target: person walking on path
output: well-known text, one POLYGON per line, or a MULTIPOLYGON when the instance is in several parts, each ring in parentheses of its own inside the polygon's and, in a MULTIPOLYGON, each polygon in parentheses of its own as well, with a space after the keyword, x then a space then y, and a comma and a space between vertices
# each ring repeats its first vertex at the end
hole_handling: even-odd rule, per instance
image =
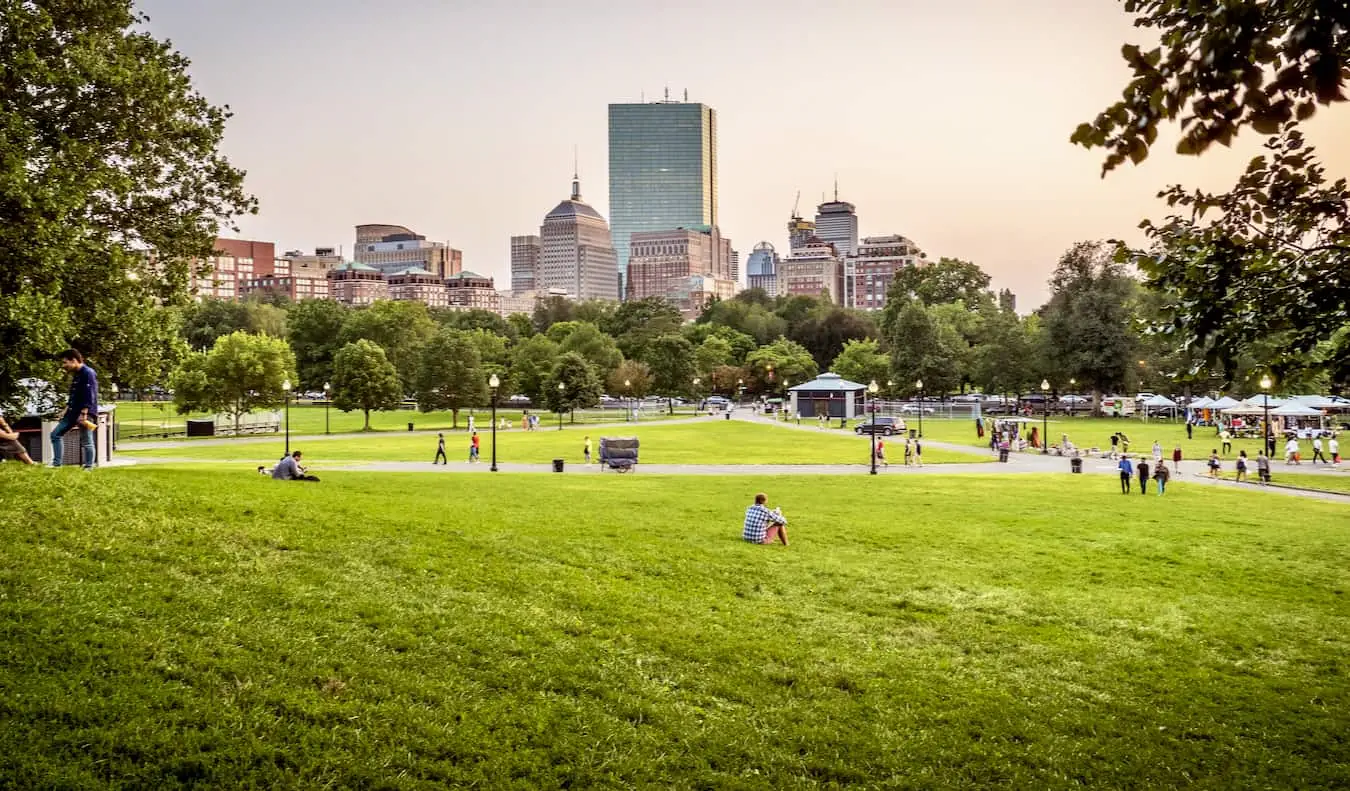
POLYGON ((591 465, 592 449, 592 442, 588 434, 584 438, 584 446, 583 453, 586 467, 591 465))
POLYGON ((1133 472, 1133 466, 1127 454, 1121 456, 1118 465, 1121 490, 1122 494, 1129 494, 1133 472))
POLYGON ((445 441, 443 433, 438 433, 438 440, 436 454, 432 464, 434 465, 438 463, 444 464, 448 464, 448 458, 445 449, 445 441))
POLYGON ((1339 443, 1337 438, 1333 435, 1328 442, 1328 450, 1330 454, 1333 466, 1337 466, 1340 464, 1339 443))
POLYGON ((1271 481, 1270 460, 1264 450, 1258 453, 1257 462, 1257 467, 1259 479, 1262 484, 1267 484, 1271 481))
POLYGON ((1159 462, 1153 476, 1157 486, 1157 492, 1158 496, 1163 496, 1167 482, 1170 478, 1170 473, 1164 462, 1159 462))
POLYGON ((471 442, 469 450, 469 457, 468 461, 470 464, 479 462, 480 441, 479 436, 475 431, 471 437, 471 442))
POLYGON ((1248 480, 1248 458, 1244 449, 1239 454, 1236 464, 1236 481, 1240 482, 1244 482, 1248 480))
POLYGON ((1177 474, 1181 475, 1181 469, 1180 465, 1182 458, 1182 447, 1178 444, 1174 449, 1172 455, 1173 464, 1177 474))
POLYGON ((916 438, 914 442, 914 462, 916 466, 921 468, 923 466, 922 457, 922 449, 921 438, 916 438))
POLYGON ((1232 436, 1227 427, 1224 427, 1220 433, 1221 447, 1221 456, 1225 457, 1232 449, 1232 436))
POLYGON ((1137 472, 1139 480, 1139 486, 1141 495, 1147 495, 1148 487, 1151 472, 1149 463, 1145 458, 1141 458, 1137 466, 1137 472))
POLYGON ((913 465, 913 442, 911 438, 906 437, 904 447, 904 466, 908 467, 913 465))
POLYGON ((82 465, 85 470, 90 470, 94 467, 96 459, 94 432, 96 428, 98 413, 98 387, 96 371, 86 364, 79 350, 69 349, 60 354, 61 366, 67 373, 73 374, 65 413, 50 435, 52 453, 51 466, 61 468, 63 461, 63 439, 72 428, 80 428, 82 465))
POLYGON ((878 438, 876 442, 876 459, 879 464, 884 467, 888 467, 888 465, 885 454, 885 444, 884 439, 878 438))
POLYGON ((1118 432, 1112 434, 1110 438, 1111 450, 1111 458, 1116 460, 1120 438, 1120 436, 1118 432))
POLYGON ((1324 464, 1328 464, 1327 458, 1323 455, 1322 448, 1322 441, 1320 437, 1315 437, 1312 441, 1313 456, 1312 463, 1316 464, 1320 459, 1324 464))
POLYGON ((1285 446, 1285 455, 1284 459, 1286 464, 1296 464, 1301 465, 1299 442, 1296 437, 1290 437, 1285 446))
POLYGON ((1219 454, 1217 449, 1212 449, 1211 455, 1209 459, 1208 466, 1209 476, 1212 478, 1218 478, 1220 475, 1221 464, 1219 454))
POLYGON ((1163 457, 1163 449, 1159 441, 1155 440, 1152 447, 1152 452, 1153 460, 1155 465, 1162 461, 1163 457))
POLYGON ((1186 424, 1186 431, 1188 440, 1193 439, 1193 430, 1194 424, 1193 420, 1188 420, 1186 424))

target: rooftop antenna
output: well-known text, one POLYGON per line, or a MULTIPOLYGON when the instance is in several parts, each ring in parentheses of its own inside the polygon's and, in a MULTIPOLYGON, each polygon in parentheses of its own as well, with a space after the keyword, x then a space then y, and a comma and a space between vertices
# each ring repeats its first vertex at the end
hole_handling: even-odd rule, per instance
POLYGON ((640 92, 640 101, 641 103, 645 103, 645 89, 640 92))
POLYGON ((834 201, 837 202, 838 200, 838 182, 837 171, 834 178, 834 201))
POLYGON ((688 91, 686 87, 683 92, 683 101, 687 103, 689 99, 688 98, 688 91))
POLYGON ((571 200, 576 201, 580 201, 579 182, 578 147, 574 143, 574 170, 572 194, 571 200))
POLYGON ((800 219, 798 209, 800 198, 800 190, 798 190, 794 201, 794 205, 792 210, 791 219, 800 219))
POLYGON ((669 89, 668 85, 666 85, 664 91, 664 97, 665 101, 669 102, 669 89))

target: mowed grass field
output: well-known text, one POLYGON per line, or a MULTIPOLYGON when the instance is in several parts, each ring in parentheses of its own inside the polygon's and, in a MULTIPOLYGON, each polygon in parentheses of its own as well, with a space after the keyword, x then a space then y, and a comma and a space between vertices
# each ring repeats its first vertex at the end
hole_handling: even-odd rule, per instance
POLYGON ((0 778, 11 788, 640 788, 807 788, 850 785, 904 788, 1345 788, 1350 782, 1349 508, 1339 505, 1176 483, 1165 497, 1122 497, 1100 476, 731 479, 646 476, 459 476, 429 487, 424 476, 330 473, 320 485, 273 482, 248 473, 150 468, 85 472, 0 468, 0 778), (738 540, 742 509, 760 488, 791 517, 792 547, 753 547, 738 540))
MULTIPOLYGON (((157 439, 156 434, 184 431, 187 419, 209 417, 198 413, 178 415, 172 404, 160 402, 119 402, 117 415, 121 439, 129 440, 142 437, 157 439)), ((381 432, 406 431, 407 423, 413 422, 418 429, 466 430, 469 415, 473 414, 479 427, 488 427, 491 412, 487 409, 461 410, 457 418, 449 411, 424 412, 400 409, 392 411, 371 412, 371 430, 381 432)), ((364 415, 360 411, 346 412, 330 407, 325 418, 325 407, 311 404, 293 404, 289 410, 292 434, 349 433, 363 431, 364 415)), ((604 410, 584 410, 577 413, 576 422, 606 424, 623 422, 625 413, 622 407, 604 410)), ((508 419, 516 426, 520 426, 523 410, 516 409, 498 409, 498 417, 508 419)), ((642 420, 663 420, 672 417, 666 411, 649 407, 642 412, 642 420)), ((537 414, 544 425, 557 423, 557 414, 532 409, 530 414, 537 414)), ((692 407, 676 407, 674 417, 693 417, 692 407)), ((180 436, 174 438, 192 441, 180 436)))
MULTIPOLYGON (((573 427, 562 431, 545 426, 531 433, 518 430, 497 432, 498 461, 517 463, 547 463, 557 457, 576 463, 582 461, 585 436, 591 436, 594 456, 597 461, 601 436, 637 436, 640 440, 640 464, 868 464, 870 459, 869 439, 844 433, 802 430, 768 424, 708 417, 697 422, 665 425, 659 422, 642 422, 596 427, 573 427)), ((344 463, 367 461, 433 461, 437 445, 436 434, 401 432, 351 438, 312 440, 291 445, 305 452, 305 464, 344 463)), ((269 463, 279 458, 284 449, 280 437, 261 442, 243 439, 213 444, 189 443, 167 449, 137 450, 134 443, 123 444, 118 452, 129 456, 269 463)), ((990 455, 947 450, 929 446, 924 448, 924 463, 989 462, 990 455)), ((446 435, 447 454, 454 464, 467 461, 469 436, 463 432, 446 435)), ((480 430, 481 458, 486 463, 491 455, 491 430, 480 430)), ((893 463, 903 463, 903 443, 888 441, 888 455, 893 463)))

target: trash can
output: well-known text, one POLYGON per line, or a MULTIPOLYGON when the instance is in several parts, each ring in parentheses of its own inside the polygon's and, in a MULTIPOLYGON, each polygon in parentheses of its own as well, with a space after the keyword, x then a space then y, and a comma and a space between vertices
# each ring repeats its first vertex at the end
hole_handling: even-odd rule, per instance
POLYGON ((725 419, 729 421, 731 417, 730 411, 727 411, 725 415, 725 419))
POLYGON ((564 459, 556 458, 552 460, 553 472, 558 473, 562 473, 564 470, 564 459))
POLYGON ((999 449, 999 462, 1008 463, 1009 453, 1008 449, 999 449))
POLYGON ((410 432, 414 431, 414 423, 410 421, 407 425, 407 430, 410 432))
POLYGON ((1082 459, 1076 457, 1070 459, 1071 469, 1071 473, 1077 474, 1081 474, 1083 465, 1082 459))

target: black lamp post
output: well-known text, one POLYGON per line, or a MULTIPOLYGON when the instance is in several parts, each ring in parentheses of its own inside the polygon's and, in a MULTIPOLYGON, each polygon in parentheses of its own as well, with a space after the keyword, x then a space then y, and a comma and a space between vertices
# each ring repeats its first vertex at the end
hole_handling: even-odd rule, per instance
POLYGON ((1271 457, 1274 453, 1271 425, 1269 419, 1269 399, 1268 392, 1273 382, 1268 375, 1264 375, 1260 381, 1260 385, 1263 391, 1264 431, 1264 440, 1266 456, 1271 457))
POLYGON ((326 382, 323 387, 325 395, 325 434, 330 434, 329 411, 331 400, 331 384, 326 382))
POLYGON ((1050 385, 1047 379, 1043 379, 1041 386, 1043 397, 1043 427, 1041 439, 1042 453, 1048 455, 1048 401, 1050 385))
POLYGON ((919 425, 918 438, 923 438, 923 421, 924 399, 923 393, 924 389, 923 381, 920 379, 915 382, 916 389, 919 393, 919 403, 918 407, 919 425))
POLYGON ((871 412, 871 428, 870 432, 871 452, 870 474, 877 475, 876 432, 876 398, 879 388, 876 381, 872 380, 866 389, 871 398, 869 407, 871 412))
POLYGON ((492 432, 492 459, 490 469, 491 472, 498 472, 497 459, 497 427, 496 410, 497 394, 500 383, 499 377, 494 373, 489 380, 489 385, 491 389, 491 410, 492 432))
POLYGON ((692 379, 693 391, 693 395, 695 408, 694 415, 698 417, 700 404, 700 388, 701 380, 698 376, 692 379))
POLYGON ((634 408, 634 402, 631 384, 631 380, 625 378, 624 383, 624 387, 629 399, 627 406, 629 410, 628 420, 631 421, 635 419, 634 408))
POLYGON ((744 384, 743 379, 738 378, 737 382, 738 394, 738 406, 743 405, 744 395, 744 384))
POLYGON ((282 384, 285 400, 285 455, 290 456, 289 441, 289 398, 292 385, 289 379, 285 379, 282 384))
POLYGON ((557 386, 557 389, 559 393, 558 426, 558 430, 562 431, 563 398, 566 388, 565 383, 560 381, 557 386))

